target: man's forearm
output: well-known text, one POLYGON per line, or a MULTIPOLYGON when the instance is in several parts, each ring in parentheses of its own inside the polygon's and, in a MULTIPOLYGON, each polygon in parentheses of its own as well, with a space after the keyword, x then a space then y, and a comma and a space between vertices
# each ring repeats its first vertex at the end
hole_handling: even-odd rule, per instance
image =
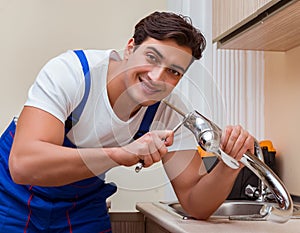
POLYGON ((196 185, 192 189, 189 196, 189 200, 187 206, 188 212, 195 217, 199 219, 207 219, 224 201, 230 193, 232 189, 235 180, 240 170, 234 170, 228 167, 224 164, 220 162, 210 173, 202 177, 196 185))
POLYGON ((58 186, 67 184, 98 175, 117 165, 119 165, 111 159, 109 155, 109 149, 97 148, 75 149, 56 145, 45 142, 35 142, 25 148, 19 149, 15 149, 10 156, 9 166, 12 177, 16 183, 25 184, 44 186, 58 186))

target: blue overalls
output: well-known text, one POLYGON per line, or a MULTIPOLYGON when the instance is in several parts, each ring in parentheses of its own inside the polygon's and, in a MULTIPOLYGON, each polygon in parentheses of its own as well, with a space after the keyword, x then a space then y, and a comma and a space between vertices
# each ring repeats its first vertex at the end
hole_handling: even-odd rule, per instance
MULTIPOLYGON (((106 204, 106 199, 116 191, 116 186, 104 182, 104 175, 87 179, 67 185, 56 187, 45 187, 15 184, 11 178, 8 166, 8 160, 16 128, 16 124, 13 120, 0 138, 0 233, 16 233, 20 232, 27 233, 105 233, 111 232, 111 226, 106 204)), ((86 80, 86 88, 83 99, 79 105, 72 113, 66 122, 65 127, 65 133, 66 135, 72 125, 76 124, 79 119, 88 95, 90 83, 89 78, 88 65, 84 54, 81 50, 75 52, 81 61, 86 80)), ((136 137, 137 138, 148 131, 159 103, 147 109, 146 113, 136 137)), ((76 147, 65 136, 64 146, 72 147, 76 147)))
MULTIPOLYGON (((11 178, 8 166, 8 160, 15 132, 16 126, 13 120, 0 138, 0 233, 16 233, 20 232, 29 233, 58 232, 67 233, 90 233, 111 232, 111 228, 109 216, 107 212, 106 198, 112 195, 116 190, 116 186, 104 182, 103 177, 94 177, 70 184, 58 187, 45 187, 21 185, 15 184, 11 178)), ((78 121, 86 101, 89 91, 90 82, 89 78, 89 68, 84 54, 81 50, 75 52, 81 61, 86 80, 86 87, 83 99, 76 109, 72 113, 66 122, 66 127, 65 134, 67 134, 71 127, 78 121)), ((64 146, 76 147, 65 136, 64 146)))
POLYGON ((110 184, 105 184, 103 180, 97 177, 88 179, 68 185, 57 187, 45 187, 18 185, 13 182, 10 175, 8 167, 8 159, 16 127, 13 120, 1 137, 0 142, 0 233, 16 233, 20 232, 29 233, 50 233, 54 232, 71 233, 90 233, 111 232, 110 220, 107 211, 106 202, 106 198, 116 191, 116 187, 110 184))

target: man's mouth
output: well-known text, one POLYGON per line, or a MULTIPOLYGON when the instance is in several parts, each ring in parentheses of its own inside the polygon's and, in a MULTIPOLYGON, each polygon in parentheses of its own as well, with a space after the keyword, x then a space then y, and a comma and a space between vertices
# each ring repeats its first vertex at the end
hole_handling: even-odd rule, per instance
POLYGON ((157 85, 153 85, 150 81, 144 80, 140 77, 139 76, 139 80, 140 82, 142 87, 146 93, 151 94, 155 94, 161 91, 161 90, 157 85))

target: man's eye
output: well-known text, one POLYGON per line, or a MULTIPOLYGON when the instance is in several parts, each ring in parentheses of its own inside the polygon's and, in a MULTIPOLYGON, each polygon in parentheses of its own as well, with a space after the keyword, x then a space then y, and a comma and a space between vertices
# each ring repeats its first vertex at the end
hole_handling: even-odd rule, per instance
POLYGON ((182 74, 181 73, 177 71, 172 69, 168 69, 168 72, 172 74, 174 76, 178 76, 179 78, 182 74))
POLYGON ((151 63, 156 64, 158 63, 158 60, 155 55, 148 53, 146 55, 147 60, 151 63))

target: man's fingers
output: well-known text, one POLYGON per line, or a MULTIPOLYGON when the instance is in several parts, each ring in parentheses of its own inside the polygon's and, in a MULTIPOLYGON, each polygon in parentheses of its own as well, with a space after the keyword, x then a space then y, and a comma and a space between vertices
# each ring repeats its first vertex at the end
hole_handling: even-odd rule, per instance
POLYGON ((222 135, 221 142, 221 147, 223 151, 234 158, 238 160, 240 160, 244 153, 248 150, 252 153, 254 153, 254 138, 250 135, 248 131, 245 130, 239 125, 235 126, 227 126, 224 131, 222 135))

